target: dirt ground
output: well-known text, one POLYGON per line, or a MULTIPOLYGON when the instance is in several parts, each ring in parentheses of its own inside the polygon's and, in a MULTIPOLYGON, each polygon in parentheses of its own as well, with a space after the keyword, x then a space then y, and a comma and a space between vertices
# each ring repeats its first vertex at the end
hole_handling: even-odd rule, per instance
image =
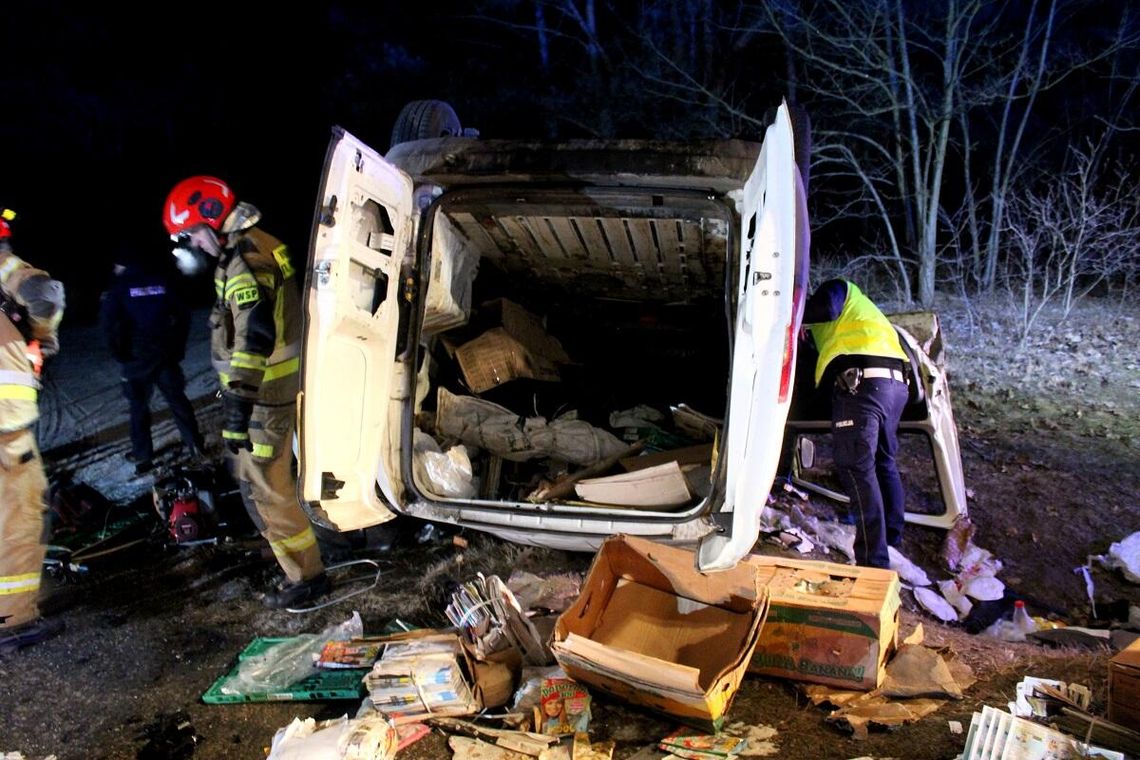
MULTIPOLYGON (((447 531, 421 544, 420 524, 400 523, 386 531, 390 550, 342 547, 334 558, 371 557, 381 568, 375 587, 340 604, 304 615, 267 611, 255 597, 274 580, 275 568, 257 540, 173 550, 145 540, 122 552, 92 559, 86 576, 46 579, 44 609, 67 620, 67 630, 57 639, 0 660, 0 752, 17 750, 32 758, 262 758, 275 731, 297 717, 331 718, 356 713, 357 701, 207 705, 199 698, 253 638, 319 631, 359 610, 367 632, 379 631, 397 618, 413 625, 439 626, 448 582, 483 572, 507 576, 516 568, 538 573, 585 571, 591 557, 506 544, 484 535, 465 533, 466 548, 456 547, 447 531), (189 723, 198 743, 182 751, 175 746, 172 715, 189 723)), ((1073 569, 1140 527, 1140 347, 1140 311, 1101 303, 1082 307, 1058 328, 1039 331, 1024 349, 1017 349, 1012 315, 1001 305, 948 303, 939 308, 946 336, 948 366, 977 543, 1004 560, 1001 579, 1029 600, 1035 614, 1053 610, 1075 623, 1086 620, 1089 608, 1084 581, 1073 569)), ((968 722, 983 703, 1001 707, 1013 697, 1013 686, 1026 674, 1086 683, 1103 710, 1107 654, 992 641, 934 621, 904 591, 903 634, 922 621, 929 643, 947 644, 980 680, 961 699, 917 723, 859 741, 825 721, 826 710, 812 706, 792 682, 747 676, 729 713, 729 722, 774 726, 779 758, 873 758, 952 759, 965 739, 950 732, 948 721, 968 722)), ((666 734, 673 724, 596 695, 592 735, 617 740, 616 758, 628 758, 666 734)), ((127 445, 118 432, 95 433, 46 452, 54 470, 76 468, 93 486, 116 471, 98 463, 120 459, 127 445)), ((903 549, 938 579, 948 577, 937 556, 943 532, 911 526, 903 549)), ((1093 564, 1098 604, 1138 597, 1136 586, 1093 564)), ((451 757, 444 737, 436 731, 399 755, 414 760, 451 757)), ((106 490, 143 497, 134 504, 145 514, 149 481, 129 478, 106 490)), ((197 400, 206 427, 217 429, 217 408, 205 395, 197 400)), ((155 427, 169 441, 173 434, 167 419, 155 427)))

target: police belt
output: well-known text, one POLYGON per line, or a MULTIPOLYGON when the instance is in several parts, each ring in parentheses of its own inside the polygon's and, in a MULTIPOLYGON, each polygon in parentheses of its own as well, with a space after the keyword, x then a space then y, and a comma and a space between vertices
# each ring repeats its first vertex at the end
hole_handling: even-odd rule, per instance
POLYGON ((900 382, 906 383, 904 374, 900 370, 881 367, 866 367, 861 369, 861 375, 863 379, 876 378, 894 379, 900 382))

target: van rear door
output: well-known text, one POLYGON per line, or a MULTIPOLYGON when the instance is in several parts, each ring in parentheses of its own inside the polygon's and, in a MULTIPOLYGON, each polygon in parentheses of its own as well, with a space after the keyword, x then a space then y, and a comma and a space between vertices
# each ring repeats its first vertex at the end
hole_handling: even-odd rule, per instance
POLYGON ((715 520, 721 529, 702 538, 698 551, 698 565, 703 570, 729 569, 749 552, 758 538, 761 512, 765 507, 778 464, 794 378, 796 340, 802 316, 807 273, 808 229, 803 184, 795 158, 795 139, 788 105, 784 102, 768 128, 754 170, 745 185, 740 203, 741 228, 737 241, 740 255, 727 426, 719 455, 724 458, 724 499, 715 520))
POLYGON ((396 360, 401 268, 413 246, 413 181, 353 135, 335 127, 326 158, 309 255, 304 298, 306 318, 299 413, 299 492, 307 512, 317 523, 342 531, 378 524, 394 517, 387 505, 397 503, 398 473, 392 470, 391 439, 398 432, 389 419, 401 364, 396 360))

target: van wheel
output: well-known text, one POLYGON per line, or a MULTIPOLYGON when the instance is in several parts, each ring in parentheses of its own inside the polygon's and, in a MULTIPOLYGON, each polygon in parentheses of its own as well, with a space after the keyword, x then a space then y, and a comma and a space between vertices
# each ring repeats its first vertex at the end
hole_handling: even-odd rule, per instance
POLYGON ((805 109, 797 104, 788 104, 790 118, 792 126, 795 145, 795 160, 800 173, 805 195, 807 195, 810 176, 810 158, 812 137, 810 119, 805 109))
POLYGON ((400 112, 395 122, 391 137, 391 146, 409 141, 461 135, 462 130, 457 114, 447 102, 439 100, 418 100, 407 103, 400 112))

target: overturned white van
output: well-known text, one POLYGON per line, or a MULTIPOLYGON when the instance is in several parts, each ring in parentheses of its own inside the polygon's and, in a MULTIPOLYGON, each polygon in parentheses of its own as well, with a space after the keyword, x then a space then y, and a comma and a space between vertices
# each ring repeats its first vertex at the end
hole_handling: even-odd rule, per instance
MULTIPOLYGON (((299 486, 301 501, 315 523, 343 531, 377 525, 398 513, 487 531, 516 542, 590 551, 615 532, 697 545, 702 569, 728 568, 753 548, 781 452, 795 375, 797 336, 808 283, 809 237, 805 200, 807 121, 785 103, 775 110, 762 142, 572 141, 558 144, 487 140, 462 135, 452 111, 437 101, 418 101, 411 111, 418 119, 384 157, 338 127, 328 150, 305 276, 306 321, 299 417, 299 486), (656 453, 665 485, 646 476, 619 476, 611 489, 587 489, 582 474, 606 475, 608 466, 640 470, 635 451, 684 448, 685 458, 656 453)), ((965 505, 954 496, 947 514, 965 505)))

